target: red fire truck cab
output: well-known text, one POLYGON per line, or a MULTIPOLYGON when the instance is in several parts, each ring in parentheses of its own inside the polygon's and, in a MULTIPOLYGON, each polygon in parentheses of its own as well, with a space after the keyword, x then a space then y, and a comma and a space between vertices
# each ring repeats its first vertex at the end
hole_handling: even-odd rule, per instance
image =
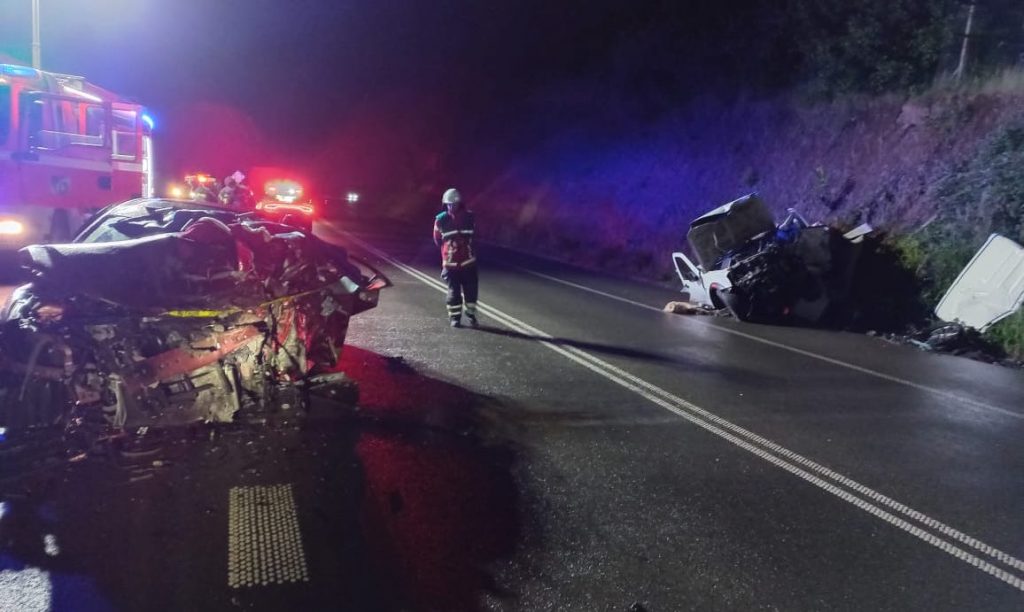
POLYGON ((0 251, 10 251, 32 243, 67 240, 91 213, 109 204, 135 197, 153 195, 152 121, 140 105, 128 102, 80 77, 47 72, 17 65, 0 64, 0 251))

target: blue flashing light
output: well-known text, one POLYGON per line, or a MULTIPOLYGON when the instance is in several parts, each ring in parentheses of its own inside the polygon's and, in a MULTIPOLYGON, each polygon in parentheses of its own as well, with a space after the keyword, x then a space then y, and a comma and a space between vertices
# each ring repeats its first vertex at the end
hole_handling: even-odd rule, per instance
POLYGON ((155 123, 152 117, 147 113, 143 113, 142 118, 143 122, 147 125, 150 130, 153 130, 155 126, 155 123))
POLYGON ((4 64, 0 66, 0 72, 9 76, 38 78, 41 76, 39 71, 33 68, 26 66, 4 64))

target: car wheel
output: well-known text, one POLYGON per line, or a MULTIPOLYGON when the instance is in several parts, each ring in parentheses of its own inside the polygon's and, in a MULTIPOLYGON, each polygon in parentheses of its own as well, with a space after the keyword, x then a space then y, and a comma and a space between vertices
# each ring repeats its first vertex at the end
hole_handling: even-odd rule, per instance
POLYGON ((750 299, 741 291, 735 287, 730 287, 714 291, 712 298, 713 302, 716 297, 730 313, 737 319, 741 321, 750 321, 752 317, 752 304, 750 299))
POLYGON ((719 294, 722 289, 716 284, 711 287, 709 294, 709 298, 711 302, 714 309, 719 310, 727 307, 725 302, 719 294))

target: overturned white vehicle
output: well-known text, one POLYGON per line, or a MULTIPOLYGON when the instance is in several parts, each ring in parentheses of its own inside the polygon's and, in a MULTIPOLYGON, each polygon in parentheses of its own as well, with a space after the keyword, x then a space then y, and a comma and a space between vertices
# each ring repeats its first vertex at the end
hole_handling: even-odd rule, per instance
POLYGON ((750 194, 710 211, 691 222, 686 238, 697 259, 696 265, 682 251, 671 254, 688 301, 714 309, 727 308, 737 318, 744 321, 809 323, 815 324, 840 315, 849 296, 861 240, 872 228, 863 225, 845 234, 825 225, 811 225, 792 209, 782 223, 776 224, 771 212, 756 194, 750 194))

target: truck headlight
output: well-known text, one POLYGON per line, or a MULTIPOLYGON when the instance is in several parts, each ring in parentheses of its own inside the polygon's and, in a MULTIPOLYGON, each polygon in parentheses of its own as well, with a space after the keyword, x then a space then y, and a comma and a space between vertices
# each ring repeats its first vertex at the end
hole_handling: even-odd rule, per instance
POLYGON ((16 220, 7 219, 3 220, 0 220, 0 235, 19 235, 24 233, 25 228, 23 224, 16 220))

